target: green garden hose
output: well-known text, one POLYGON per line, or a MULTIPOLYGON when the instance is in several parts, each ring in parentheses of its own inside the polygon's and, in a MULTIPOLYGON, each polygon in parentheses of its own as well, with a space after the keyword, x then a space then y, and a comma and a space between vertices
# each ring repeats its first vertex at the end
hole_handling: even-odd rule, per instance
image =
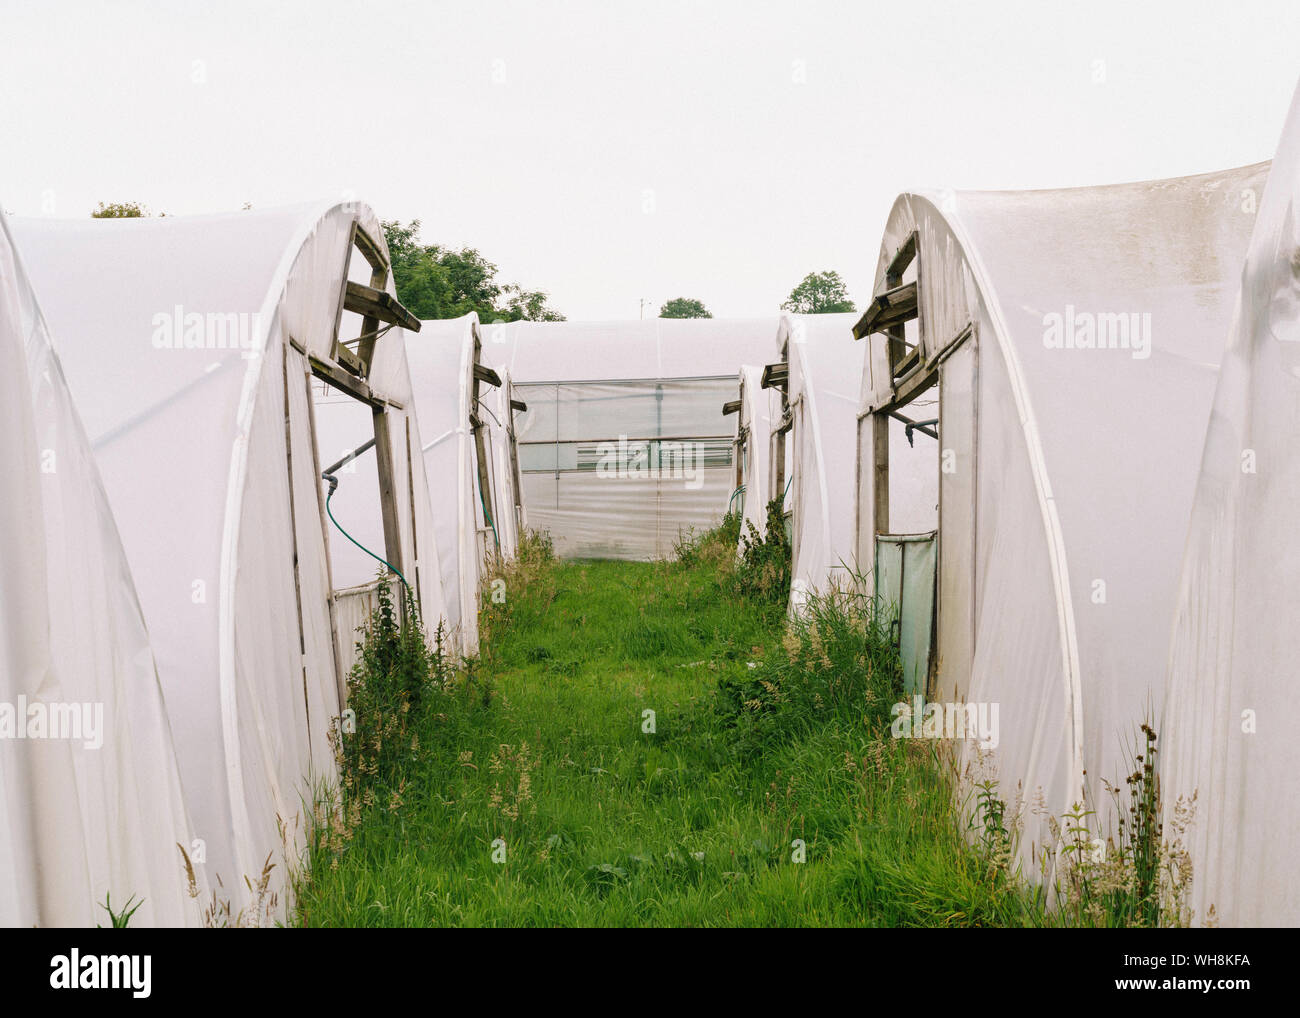
POLYGON ((335 526, 351 543, 383 565, 399 578, 410 595, 411 589, 401 572, 390 563, 364 546, 349 534, 338 522, 333 516, 330 503, 337 484, 337 479, 333 477, 326 477, 332 482, 331 488, 325 502, 327 514, 335 526))

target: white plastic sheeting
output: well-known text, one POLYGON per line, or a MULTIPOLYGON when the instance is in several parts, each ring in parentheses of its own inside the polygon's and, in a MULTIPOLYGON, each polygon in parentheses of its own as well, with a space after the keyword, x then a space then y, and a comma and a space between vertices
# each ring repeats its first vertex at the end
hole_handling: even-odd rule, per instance
MULTIPOLYGON (((1023 810, 1023 863, 1035 871, 1034 849, 1054 848, 1036 805, 1059 817, 1081 799, 1086 777, 1088 801, 1106 812, 1103 778, 1122 785, 1139 722, 1159 710, 1181 551, 1216 372, 1229 324, 1238 273, 1268 167, 1262 165, 1196 177, 1081 189, 1016 193, 903 194, 894 205, 882 244, 875 292, 884 291, 886 267, 913 231, 919 236, 920 338, 927 366, 939 365, 942 452, 936 697, 999 704, 999 744, 983 761, 967 741, 968 762, 993 773, 1009 806, 1023 810)), ((874 409, 890 402, 890 378, 874 355, 864 373, 863 406, 874 409)), ((871 446, 863 442, 861 470, 871 470, 871 446)))
MULTIPOLYGON (((328 726, 339 710, 339 680, 330 607, 330 581, 311 424, 308 361, 289 339, 320 360, 329 360, 340 316, 354 228, 361 228, 383 250, 381 226, 368 208, 350 202, 188 218, 65 221, 16 219, 13 225, 61 352, 70 390, 89 434, 149 630, 197 839, 202 842, 211 883, 243 921, 265 921, 287 905, 284 873, 304 847, 304 817, 317 783, 335 775, 328 726), (247 894, 245 875, 256 885, 266 862, 275 863, 266 897, 247 894)), ((397 341, 380 339, 371 381, 380 393, 402 367, 383 351, 397 341)), ((401 510, 404 557, 413 562, 411 513, 401 510)))
MULTIPOLYGON (((504 424, 498 399, 487 382, 475 382, 474 369, 481 340, 477 315, 472 313, 458 319, 424 322, 420 333, 407 335, 407 356, 410 366, 416 409, 423 431, 422 450, 430 497, 435 512, 442 586, 446 594, 445 621, 455 646, 464 654, 474 654, 478 645, 478 607, 485 574, 485 559, 492 554, 513 554, 513 548, 502 545, 498 522, 508 514, 500 502, 503 488, 491 478, 505 467, 498 464, 497 448, 508 455, 504 428, 497 428, 493 416, 504 424), (482 422, 482 438, 490 491, 481 492, 472 415, 482 422), (482 406, 475 404, 476 384, 482 406)), ((513 528, 505 530, 509 542, 513 528)))
POLYGON ((192 898, 178 845, 189 847, 191 838, 170 729, 138 601, 89 444, 73 404, 46 325, 9 234, 6 217, 0 216, 0 350, 7 370, 0 374, 0 471, 5 489, 0 504, 0 797, 0 926, 75 926, 108 923, 105 902, 120 910, 132 898, 141 903, 133 921, 138 925, 197 925, 205 883, 200 865, 192 898))
POLYGON ((518 497, 518 460, 511 399, 513 386, 508 372, 503 369, 500 373, 502 386, 481 386, 479 400, 480 416, 485 428, 485 451, 488 457, 493 520, 498 553, 507 560, 516 555, 521 524, 518 497))
POLYGON ((737 368, 761 360, 770 345, 777 318, 755 319, 660 319, 607 323, 496 323, 484 327, 484 361, 509 372, 517 394, 530 408, 516 416, 522 497, 530 528, 550 532, 558 555, 569 557, 648 559, 668 557, 683 533, 705 529, 719 521, 733 488, 732 426, 721 413, 722 404, 733 397, 737 368))
POLYGON ((773 499, 770 455, 772 430, 781 416, 779 395, 776 390, 761 388, 762 366, 743 365, 739 373, 739 389, 740 409, 737 416, 737 454, 740 462, 737 474, 744 489, 737 498, 743 508, 741 524, 741 548, 746 538, 766 537, 767 505, 773 499))
POLYGON ((1161 770, 1165 831, 1170 831, 1178 798, 1196 796, 1196 815, 1190 838, 1193 922, 1205 922, 1213 910, 1222 926, 1300 926, 1300 804, 1295 785, 1300 768, 1300 747, 1287 713, 1296 702, 1294 670, 1300 654, 1300 560, 1295 515, 1300 494, 1300 332, 1300 224, 1300 98, 1297 94, 1266 186, 1245 260, 1239 305, 1214 396, 1182 572, 1163 716, 1161 770))
POLYGON ((850 314, 782 315, 775 343, 780 357, 788 363, 787 404, 793 420, 790 457, 787 462, 790 491, 786 500, 792 511, 792 610, 801 608, 810 593, 851 585, 856 568, 854 521, 856 420, 859 401, 858 383, 862 375, 865 346, 855 341, 851 330, 858 315, 850 314))

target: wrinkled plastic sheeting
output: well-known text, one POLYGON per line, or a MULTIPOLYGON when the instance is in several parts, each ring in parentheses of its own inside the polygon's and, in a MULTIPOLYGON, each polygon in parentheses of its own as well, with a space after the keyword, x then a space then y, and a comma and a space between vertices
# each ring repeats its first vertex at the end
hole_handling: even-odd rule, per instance
POLYGON ((737 427, 746 431, 748 436, 742 455, 742 472, 744 491, 740 497, 743 509, 739 542, 742 549, 746 539, 766 538, 767 506, 773 497, 770 459, 772 430, 780 416, 780 405, 777 390, 761 388, 762 366, 746 365, 740 369, 739 378, 740 408, 737 427))
POLYGON ((119 909, 132 896, 142 902, 133 920, 137 926, 198 926, 199 902, 208 890, 203 865, 196 865, 193 897, 178 844, 191 851, 191 835, 170 728, 140 608, 90 447, 66 386, 62 368, 5 221, 0 216, 0 341, 7 369, 0 377, 0 470, 7 486, 0 507, 0 699, 25 730, 28 720, 19 703, 101 708, 100 746, 86 746, 87 738, 0 739, 0 925, 84 927, 107 922, 106 900, 119 909))
POLYGON ((486 446, 490 462, 489 469, 495 536, 498 543, 497 551, 504 560, 512 559, 516 554, 519 537, 518 497, 515 474, 517 454, 511 404, 512 383, 507 370, 503 368, 500 373, 502 384, 498 387, 484 386, 479 398, 485 412, 480 415, 487 427, 486 446))
POLYGON ((850 588, 857 573, 855 518, 856 440, 859 394, 855 388, 865 359, 866 345, 854 340, 852 330, 857 314, 782 315, 775 347, 789 365, 787 391, 794 418, 790 461, 786 464, 792 480, 793 535, 792 544, 792 609, 799 610, 812 592, 850 588))
POLYGON ((617 441, 622 437, 633 442, 655 439, 730 438, 731 423, 722 413, 722 404, 732 396, 732 377, 557 383, 517 383, 529 408, 518 416, 518 440, 522 445, 535 447, 529 458, 535 464, 546 445, 617 441))
POLYGON ((733 444, 730 421, 722 413, 723 403, 734 396, 734 370, 731 377, 554 383, 515 383, 515 390, 530 408, 517 417, 522 486, 531 527, 550 531, 556 554, 562 557, 651 559, 671 556, 679 537, 715 526, 725 511, 734 484, 733 444))
POLYGON ((1197 923, 1206 922, 1212 910, 1224 926, 1295 926, 1300 924, 1300 879, 1295 866, 1300 847, 1300 803, 1293 784, 1300 769, 1300 747, 1286 713, 1295 702, 1295 662, 1300 659, 1300 555, 1296 550, 1295 506, 1300 502, 1300 457, 1294 439, 1300 431, 1300 266, 1300 92, 1294 100, 1262 199, 1241 278, 1239 306, 1214 396, 1179 589, 1162 724, 1160 764, 1166 840, 1183 824, 1182 809, 1195 796, 1194 820, 1185 837, 1193 870, 1189 903, 1197 923))
POLYGON ((475 335, 479 327, 476 313, 456 319, 423 322, 420 333, 406 336, 406 354, 410 367, 416 413, 421 428, 423 468, 433 511, 442 589, 445 593, 444 610, 449 636, 465 655, 476 652, 478 644, 477 606, 483 573, 483 555, 478 533, 485 523, 475 462, 476 452, 470 424, 475 335))
POLYGON ((587 471, 524 473, 523 489, 531 527, 551 533, 556 555, 565 558, 592 558, 646 561, 671 558, 678 542, 719 521, 732 487, 733 467, 727 466, 701 469, 696 481, 670 477, 602 477, 587 471))

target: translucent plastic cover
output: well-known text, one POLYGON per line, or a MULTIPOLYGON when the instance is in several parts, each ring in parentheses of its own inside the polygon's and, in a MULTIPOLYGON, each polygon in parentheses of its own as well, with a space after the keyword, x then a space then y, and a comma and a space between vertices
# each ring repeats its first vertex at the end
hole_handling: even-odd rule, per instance
MULTIPOLYGON (((1060 817, 1085 796, 1111 834, 1114 817, 1102 780, 1123 785, 1139 724, 1160 714, 1179 564, 1216 374, 1228 331, 1239 273, 1267 165, 1187 178, 1057 191, 901 195, 895 204, 881 246, 875 290, 884 291, 887 266, 915 234, 922 362, 940 372, 941 457, 937 696, 1000 705, 1000 735, 995 748, 964 742, 971 771, 997 777, 1002 798, 1024 819, 1023 863, 1036 872, 1035 850, 1055 849, 1043 817, 1060 817)), ((886 406, 892 386, 887 361, 874 350, 863 369, 862 409, 886 406)), ((871 470, 871 444, 861 442, 861 471, 871 470)))
MULTIPOLYGON (((284 862, 304 850, 304 804, 311 804, 318 781, 334 775, 328 724, 339 713, 341 674, 329 588, 329 565, 308 391, 308 357, 329 358, 353 256, 349 241, 360 228, 382 247, 380 223, 365 205, 330 204, 202 217, 85 221, 13 220, 13 227, 60 348, 70 390, 88 432, 154 649, 197 841, 241 921, 266 921, 288 905, 284 862), (277 864, 260 908, 243 877, 256 885, 267 860, 277 864)), ((395 449, 403 441, 411 411, 400 336, 381 337, 370 377, 373 388, 407 407, 386 416, 395 449)), ((416 562, 414 529, 428 512, 398 499, 403 559, 416 562)), ((437 583, 424 589, 426 611, 443 611, 437 583)), ((432 533, 419 535, 421 553, 436 558, 436 540, 432 533)))
POLYGON ((203 865, 197 865, 193 898, 178 844, 192 851, 193 830, 188 819, 169 722, 140 606, 91 448, 68 390, 51 335, 10 237, 7 217, 0 217, 0 346, 7 369, 0 376, 0 471, 5 493, 0 500, 0 782, 0 926, 91 926, 108 920, 99 907, 108 894, 132 893, 143 900, 135 921, 150 925, 198 925, 200 897, 207 891, 203 865))
POLYGON ((736 398, 736 373, 741 363, 760 361, 769 350, 777 319, 710 320, 655 319, 616 323, 520 323, 484 325, 484 360, 509 372, 514 390, 529 408, 515 415, 523 503, 529 527, 549 532, 561 556, 652 559, 670 556, 679 539, 718 523, 735 488, 734 423, 722 414, 723 403, 736 398))
POLYGON ((1300 659, 1300 555, 1296 550, 1295 508, 1300 499, 1300 457, 1294 436, 1300 431, 1300 172, 1300 97, 1297 93, 1263 195, 1241 278, 1239 302, 1213 401, 1181 575, 1161 728, 1164 747, 1161 766, 1165 831, 1171 830, 1194 795, 1196 818, 1189 833, 1192 873, 1190 904, 1198 924, 1214 915, 1222 926, 1300 926, 1300 878, 1295 867, 1300 833, 1300 802, 1295 793, 1300 747, 1285 716, 1295 701, 1295 662, 1300 659))

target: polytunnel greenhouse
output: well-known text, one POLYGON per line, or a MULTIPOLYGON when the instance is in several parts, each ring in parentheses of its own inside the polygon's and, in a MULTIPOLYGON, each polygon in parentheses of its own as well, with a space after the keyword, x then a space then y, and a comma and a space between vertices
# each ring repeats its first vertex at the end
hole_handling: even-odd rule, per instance
POLYGON ((996 780, 1010 811, 1025 824, 1020 849, 1027 872, 1039 870, 1041 849, 1055 846, 1045 818, 1060 818, 1081 801, 1102 809, 1107 835, 1114 831, 1104 781, 1123 783, 1143 721, 1159 719, 1182 552, 1217 372, 1231 324, 1238 278, 1269 166, 1263 164, 1187 178, 1054 191, 902 194, 894 204, 881 245, 872 303, 854 330, 873 344, 863 375, 858 498, 859 557, 881 561, 882 549, 916 525, 895 516, 898 445, 891 434, 936 416, 921 400, 937 400, 937 451, 918 440, 905 457, 925 455, 939 482, 934 585, 903 583, 900 610, 905 634, 911 631, 912 668, 931 699, 1000 706, 998 745, 970 740, 960 745, 969 773, 996 780))
MULTIPOLYGON (((284 859, 302 855, 306 806, 336 770, 329 729, 340 713, 346 676, 335 604, 336 583, 322 469, 330 463, 315 442, 313 380, 324 382, 361 406, 362 432, 374 445, 378 494, 368 509, 384 538, 379 554, 410 583, 427 617, 442 617, 444 604, 427 501, 401 331, 420 327, 395 298, 380 223, 364 204, 331 203, 223 215, 122 220, 12 220, 13 230, 50 327, 121 537, 157 666, 193 828, 190 840, 232 917, 270 922, 287 907, 284 859)), ((347 566, 339 559, 340 579, 361 579, 370 565, 347 566)))
POLYGON ((669 557, 682 535, 707 529, 720 519, 736 486, 732 459, 734 428, 720 410, 733 397, 739 365, 759 361, 777 327, 774 319, 660 319, 607 323, 496 323, 485 327, 483 360, 508 372, 516 398, 528 407, 516 416, 521 501, 530 528, 550 532, 558 556, 578 558, 655 559, 669 557))

